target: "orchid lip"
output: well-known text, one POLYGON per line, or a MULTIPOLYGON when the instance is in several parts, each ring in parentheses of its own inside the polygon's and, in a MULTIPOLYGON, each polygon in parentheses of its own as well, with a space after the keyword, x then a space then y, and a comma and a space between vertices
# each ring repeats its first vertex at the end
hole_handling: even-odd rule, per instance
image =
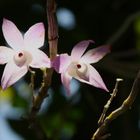
POLYGON ((21 57, 24 55, 21 51, 19 54, 18 52, 18 56, 21 57))
POLYGON ((77 66, 76 72, 78 76, 84 79, 86 78, 87 80, 87 74, 88 68, 86 64, 84 63, 79 63, 75 66, 77 66))
POLYGON ((82 65, 78 64, 76 65, 79 70, 81 67, 81 66, 82 65))
POLYGON ((83 79, 86 79, 87 81, 88 77, 88 67, 85 63, 79 62, 73 62, 69 65, 68 69, 68 73, 73 77, 77 77, 77 76, 83 79))
POLYGON ((14 55, 14 61, 16 65, 20 67, 26 64, 29 64, 31 62, 32 58, 30 53, 26 51, 21 51, 17 53, 14 55))

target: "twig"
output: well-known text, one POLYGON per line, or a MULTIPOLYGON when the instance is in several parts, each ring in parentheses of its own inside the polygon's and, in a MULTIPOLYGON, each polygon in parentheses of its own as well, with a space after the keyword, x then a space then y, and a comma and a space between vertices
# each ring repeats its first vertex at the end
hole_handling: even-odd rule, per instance
POLYGON ((99 119, 98 124, 100 127, 101 125, 104 121, 106 115, 106 111, 107 112, 109 108, 111 103, 116 96, 117 91, 118 93, 118 88, 119 82, 123 81, 123 79, 117 78, 116 81, 115 88, 114 88, 112 93, 110 99, 109 99, 104 107, 103 111, 99 119))
MULTIPOLYGON (((140 82, 140 70, 137 75, 137 77, 136 77, 134 82, 130 93, 126 100, 125 99, 121 106, 117 109, 115 110, 107 116, 102 124, 96 131, 93 135, 91 139, 94 140, 102 140, 102 138, 103 140, 103 136, 107 135, 105 134, 108 126, 112 121, 125 112, 129 109, 131 109, 131 107, 133 103, 134 102, 137 95, 140 90, 140 86, 139 88, 140 82)), ((107 137, 104 138, 105 140, 107 137)), ((108 134, 107 134, 108 136, 110 135, 108 134)))

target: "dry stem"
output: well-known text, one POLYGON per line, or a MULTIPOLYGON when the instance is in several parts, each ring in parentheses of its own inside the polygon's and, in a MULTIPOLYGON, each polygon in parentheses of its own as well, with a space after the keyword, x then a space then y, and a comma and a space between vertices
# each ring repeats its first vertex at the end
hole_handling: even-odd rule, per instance
POLYGON ((134 102, 137 95, 140 90, 139 87, 140 89, 139 84, 140 86, 140 70, 137 75, 137 77, 136 77, 134 82, 130 93, 126 100, 124 100, 124 101, 120 107, 112 112, 105 118, 103 123, 102 124, 96 131, 93 135, 91 139, 94 140, 102 140, 107 138, 107 136, 107 135, 109 136, 111 135, 107 134, 105 134, 108 126, 112 121, 125 112, 129 109, 131 109, 131 107, 133 103, 134 102), (106 137, 104 137, 105 135, 106 137))
POLYGON ((109 108, 111 103, 116 96, 116 95, 118 91, 118 86, 120 81, 123 81, 123 79, 117 78, 116 81, 115 87, 111 95, 110 99, 109 99, 104 107, 103 111, 99 119, 98 124, 100 127, 101 125, 104 121, 106 115, 106 111, 107 112, 109 108))

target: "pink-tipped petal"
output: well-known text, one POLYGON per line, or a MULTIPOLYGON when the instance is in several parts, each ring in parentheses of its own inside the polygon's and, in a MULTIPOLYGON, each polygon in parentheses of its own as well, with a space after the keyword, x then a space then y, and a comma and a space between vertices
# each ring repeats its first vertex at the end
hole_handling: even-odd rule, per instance
POLYGON ((12 61, 8 63, 7 63, 5 67, 4 72, 2 76, 1 83, 2 89, 4 90, 15 83, 16 82, 27 73, 27 68, 26 66, 20 67, 19 67, 12 61))
POLYGON ((25 46, 30 47, 41 48, 39 47, 43 46, 44 42, 45 32, 44 24, 42 23, 38 23, 30 27, 28 31, 26 32, 24 36, 24 40, 25 46))
POLYGON ((86 63, 95 63, 99 61, 101 59, 108 53, 110 52, 110 46, 108 45, 102 45, 104 46, 100 46, 94 49, 92 49, 88 51, 82 56, 81 61, 85 62, 86 63))
POLYGON ((23 48, 23 37, 21 33, 18 29, 14 23, 9 20, 5 19, 3 19, 2 29, 3 33, 4 36, 6 41, 12 48, 16 50, 21 48, 22 46, 23 48))
POLYGON ((50 60, 46 54, 42 51, 38 49, 34 48, 34 49, 27 50, 32 54, 32 60, 30 64, 28 65, 34 68, 41 68, 45 67, 50 68, 50 60))
POLYGON ((5 46, 0 46, 0 64, 4 64, 8 62, 13 58, 14 52, 11 48, 3 47, 5 46))
POLYGON ((96 70, 95 68, 90 65, 88 66, 89 72, 89 83, 94 86, 98 88, 104 89, 104 90, 108 92, 108 90, 100 75, 96 70))
POLYGON ((52 65, 52 67, 59 73, 60 73, 64 72, 67 68, 71 61, 70 56, 67 55, 69 54, 62 54, 58 56, 53 60, 52 65))
POLYGON ((75 61, 78 60, 79 60, 84 53, 87 48, 88 47, 90 43, 94 43, 94 41, 90 40, 84 40, 86 41, 82 41, 75 45, 73 49, 72 50, 71 55, 74 61, 75 59, 75 61))
POLYGON ((104 89, 104 90, 108 92, 108 90, 105 85, 101 77, 94 67, 93 67, 90 65, 88 65, 88 70, 85 76, 86 77, 88 78, 84 78, 78 75, 76 75, 73 77, 81 82, 94 86, 98 88, 104 89))
POLYGON ((63 85, 64 85, 67 95, 70 95, 70 83, 72 79, 72 77, 66 72, 67 73, 62 73, 61 76, 61 80, 63 85))

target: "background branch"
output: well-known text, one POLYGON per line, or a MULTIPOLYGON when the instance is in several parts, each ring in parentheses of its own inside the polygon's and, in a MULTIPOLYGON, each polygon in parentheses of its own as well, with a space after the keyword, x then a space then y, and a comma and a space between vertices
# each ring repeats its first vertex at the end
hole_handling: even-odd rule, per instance
POLYGON ((109 134, 105 134, 108 126, 112 121, 125 112, 129 109, 131 109, 131 107, 137 95, 140 90, 139 87, 140 89, 139 84, 140 86, 140 70, 137 75, 137 77, 136 77, 134 82, 130 93, 126 100, 122 103, 121 107, 120 107, 112 112, 113 113, 109 113, 111 114, 107 116, 102 124, 96 131, 93 135, 91 139, 94 140, 100 140, 108 138, 106 137, 107 135, 110 136, 109 134), (102 137, 106 136, 105 137, 105 138, 102 137))
POLYGON ((137 12, 133 14, 132 14, 127 18, 126 19, 119 29, 108 39, 110 40, 107 40, 106 44, 113 44, 117 41, 118 41, 120 37, 124 34, 131 24, 136 18, 140 16, 140 11, 137 12))

